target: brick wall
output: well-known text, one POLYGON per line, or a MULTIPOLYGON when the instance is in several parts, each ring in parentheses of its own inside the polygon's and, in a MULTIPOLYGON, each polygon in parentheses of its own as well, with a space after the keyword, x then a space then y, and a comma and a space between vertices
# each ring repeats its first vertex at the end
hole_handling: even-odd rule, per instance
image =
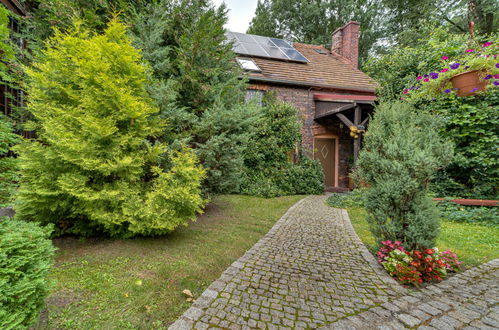
POLYGON ((302 132, 302 148, 306 155, 312 158, 313 152, 313 140, 315 135, 328 134, 332 134, 338 136, 339 140, 339 156, 338 183, 340 187, 348 187, 349 162, 353 156, 353 140, 349 134, 349 128, 343 125, 338 126, 331 121, 326 119, 318 123, 314 121, 315 111, 315 102, 313 96, 314 90, 305 88, 277 86, 261 84, 251 84, 248 89, 255 89, 269 91, 275 93, 278 99, 294 104, 299 109, 303 125, 302 132))

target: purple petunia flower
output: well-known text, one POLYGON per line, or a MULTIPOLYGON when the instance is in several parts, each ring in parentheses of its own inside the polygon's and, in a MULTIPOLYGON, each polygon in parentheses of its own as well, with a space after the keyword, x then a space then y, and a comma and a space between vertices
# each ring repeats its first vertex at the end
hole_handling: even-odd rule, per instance
POLYGON ((432 98, 431 101, 435 101, 436 99, 437 98, 432 98))
POLYGON ((490 75, 485 76, 484 79, 487 80, 491 79, 492 77, 492 75, 488 74, 490 75))
POLYGON ((413 86, 409 89, 411 90, 414 90, 415 86, 413 86))
POLYGON ((473 88, 471 91, 472 93, 478 90, 478 88, 473 88))
POLYGON ((448 93, 446 94, 453 92, 449 89, 447 89, 443 92, 448 93))
POLYGON ((499 81, 494 81, 493 83, 495 86, 499 86, 499 81))
POLYGON ((496 65, 496 68, 499 68, 499 63, 496 63, 495 67, 496 65))
POLYGON ((427 78, 430 76, 427 74, 425 74, 424 77, 427 78))
POLYGON ((465 66, 464 69, 467 69, 471 66, 465 66))
POLYGON ((419 90, 421 86, 417 86, 416 89, 417 90, 419 90))
POLYGON ((439 75, 437 74, 439 73, 432 72, 431 74, 430 72, 430 77, 433 79, 437 79, 439 75))
POLYGON ((451 64, 450 67, 450 68, 454 70, 458 68, 459 68, 460 64, 461 63, 453 63, 455 64, 451 64))

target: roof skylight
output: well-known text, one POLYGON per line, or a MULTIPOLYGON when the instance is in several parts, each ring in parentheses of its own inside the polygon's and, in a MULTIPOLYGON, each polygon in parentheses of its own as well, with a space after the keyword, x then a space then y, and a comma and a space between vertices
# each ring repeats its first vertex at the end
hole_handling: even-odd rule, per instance
POLYGON ((244 58, 237 58, 237 60, 239 64, 244 70, 249 71, 257 72, 261 72, 261 70, 256 64, 253 60, 244 58))

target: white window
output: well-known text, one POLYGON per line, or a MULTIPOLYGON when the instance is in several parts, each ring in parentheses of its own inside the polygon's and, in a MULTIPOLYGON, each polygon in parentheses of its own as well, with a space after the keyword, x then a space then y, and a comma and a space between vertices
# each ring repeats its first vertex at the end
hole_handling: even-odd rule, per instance
POLYGON ((239 64, 244 70, 249 71, 257 72, 261 72, 261 70, 256 64, 253 60, 245 58, 237 58, 237 60, 239 64))

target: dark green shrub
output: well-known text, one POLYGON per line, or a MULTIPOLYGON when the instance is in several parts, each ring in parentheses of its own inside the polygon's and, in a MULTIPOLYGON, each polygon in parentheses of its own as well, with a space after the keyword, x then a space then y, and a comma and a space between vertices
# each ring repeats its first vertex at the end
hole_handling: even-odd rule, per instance
POLYGON ((300 155, 298 163, 294 164, 289 160, 289 154, 301 140, 301 124, 297 109, 293 105, 276 100, 273 95, 268 95, 265 100, 265 106, 261 108, 261 115, 254 127, 255 131, 252 142, 244 154, 245 173, 241 187, 241 192, 250 195, 269 197, 298 194, 321 194, 324 190, 324 180, 322 168, 319 162, 300 155))
POLYGON ((51 230, 47 228, 41 228, 35 223, 30 223, 3 217, 0 220, 0 329, 15 329, 26 328, 35 322, 42 307, 50 287, 47 277, 49 270, 53 263, 54 249, 51 242, 48 238, 51 230))
POLYGON ((255 172, 249 171, 243 182, 241 192, 244 194, 263 197, 272 197, 288 195, 303 194, 321 194, 324 190, 324 180, 322 168, 318 161, 309 159, 304 157, 298 164, 286 163, 281 169, 271 168, 267 171, 255 172))
POLYGON ((435 204, 427 195, 429 182, 433 175, 452 160, 452 146, 439 136, 439 123, 436 118, 428 114, 416 112, 410 105, 398 102, 380 104, 365 136, 365 142, 358 161, 355 177, 363 181, 368 187, 365 198, 365 204, 371 231, 378 242, 387 240, 402 241, 404 246, 411 250, 432 247, 439 231, 438 215, 435 204))

